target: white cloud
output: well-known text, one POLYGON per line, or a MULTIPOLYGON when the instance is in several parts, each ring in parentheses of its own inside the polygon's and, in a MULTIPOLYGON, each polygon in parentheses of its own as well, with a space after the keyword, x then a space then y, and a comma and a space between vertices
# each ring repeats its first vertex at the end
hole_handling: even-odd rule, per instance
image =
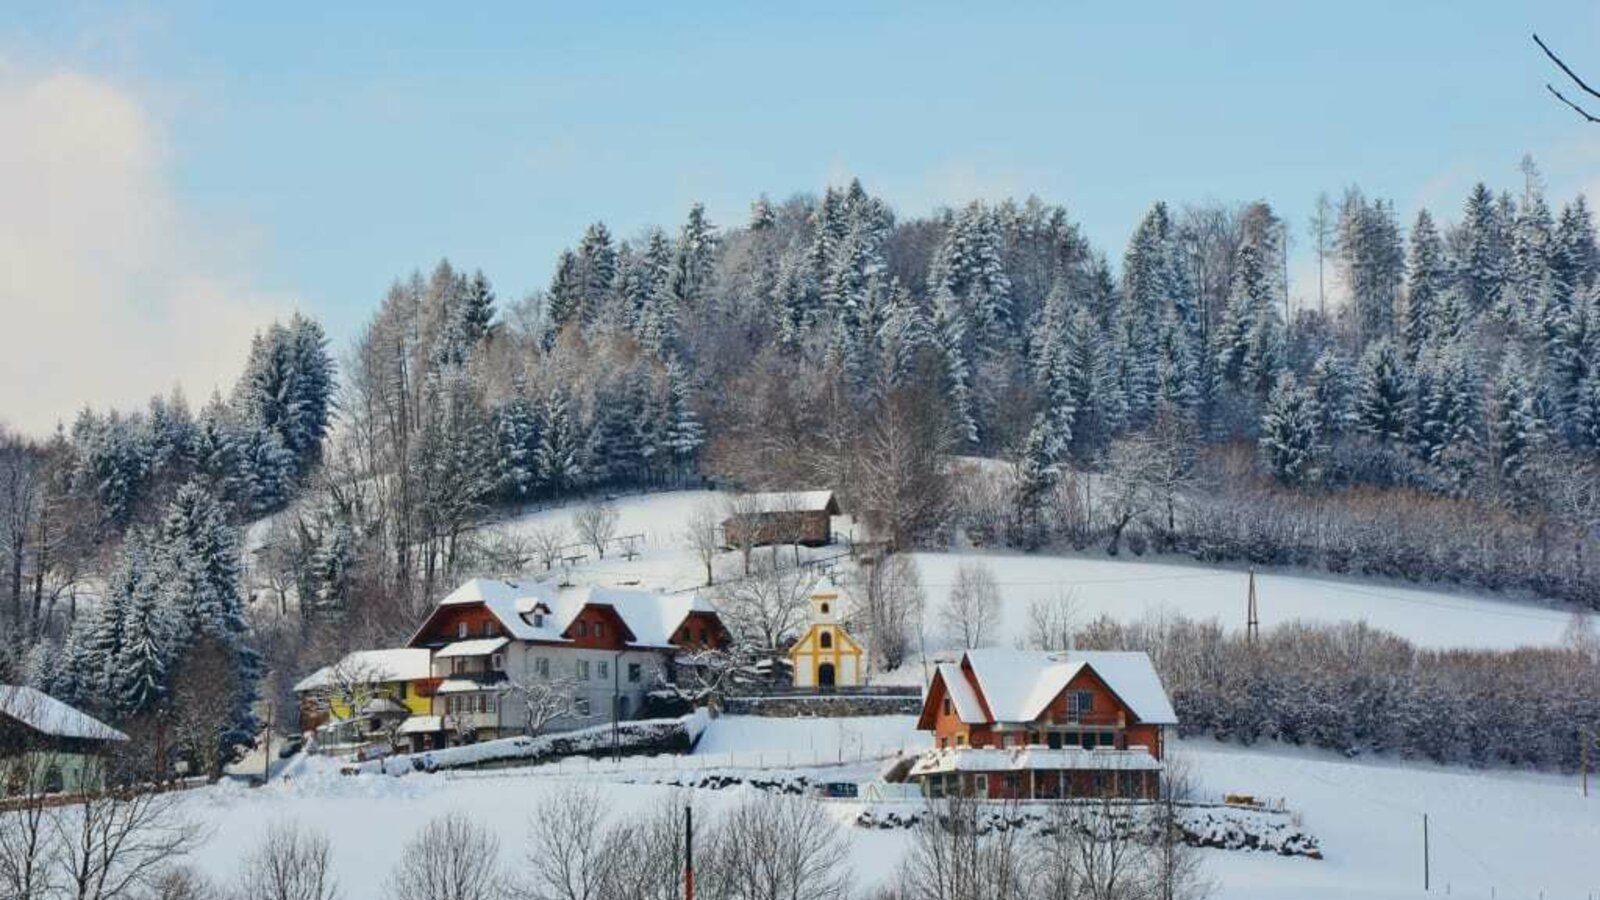
POLYGON ((252 289, 234 261, 228 229, 187 215, 167 174, 168 154, 162 126, 136 95, 104 80, 72 70, 23 71, 0 62, 0 225, 0 413, 0 423, 41 434, 85 405, 128 408, 180 384, 195 403, 236 378, 252 333, 291 304, 252 289))

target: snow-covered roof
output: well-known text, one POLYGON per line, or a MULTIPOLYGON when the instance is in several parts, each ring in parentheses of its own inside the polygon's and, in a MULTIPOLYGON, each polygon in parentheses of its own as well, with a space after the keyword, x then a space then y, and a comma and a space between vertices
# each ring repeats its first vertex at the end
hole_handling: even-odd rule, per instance
POLYGON ((507 645, 508 639, 504 637, 496 637, 453 642, 435 652, 435 658, 478 657, 493 654, 507 645))
POLYGON ((941 677, 959 719, 965 724, 981 724, 987 721, 981 704, 969 681, 964 676, 958 665, 950 663, 937 665, 937 673, 941 677))
POLYGON ((908 773, 912 776, 958 771, 967 772, 994 772, 1035 770, 1058 771, 1160 771, 1164 765, 1144 749, 1113 750, 1103 749, 1026 747, 1010 749, 984 748, 960 748, 928 751, 918 758, 908 773))
POLYGON ((366 716, 372 716, 390 714, 405 714, 409 711, 400 703, 388 697, 380 696, 371 699, 360 709, 360 714, 366 716))
POLYGON ((302 692, 327 688, 333 684, 335 672, 342 667, 349 676, 364 675, 374 683, 426 679, 430 677, 430 652, 424 648, 392 648, 388 649, 355 651, 345 656, 339 663, 320 669, 295 684, 294 691, 302 692))
MULTIPOLYGON (((563 643, 571 641, 564 633, 587 605, 607 606, 615 610, 634 637, 632 644, 643 647, 670 647, 672 635, 691 612, 716 613, 715 608, 699 593, 667 594, 644 590, 591 586, 560 590, 549 581, 512 582, 486 579, 471 579, 440 601, 440 606, 482 603, 514 638, 521 641, 563 643), (550 611, 536 624, 535 607, 542 606, 550 611)), ((475 645, 479 641, 462 642, 475 645)))
POLYGON ((1132 651, 1075 651, 1067 654, 997 648, 968 650, 964 657, 996 722, 1031 722, 1038 718, 1045 708, 1086 667, 1095 673, 1127 706, 1140 721, 1147 724, 1170 725, 1178 723, 1176 715, 1147 653, 1132 651))
POLYGON ((30 687, 22 686, 0 685, 0 713, 42 734, 54 737, 109 741, 128 741, 126 735, 71 706, 30 687))
POLYGON ((757 503, 760 511, 769 512, 792 511, 815 512, 827 511, 833 503, 834 493, 827 490, 815 490, 813 491, 771 492, 758 493, 750 495, 757 503))
POLYGON ((443 730, 443 716, 413 716, 403 721, 396 731, 397 734, 433 733, 443 730))

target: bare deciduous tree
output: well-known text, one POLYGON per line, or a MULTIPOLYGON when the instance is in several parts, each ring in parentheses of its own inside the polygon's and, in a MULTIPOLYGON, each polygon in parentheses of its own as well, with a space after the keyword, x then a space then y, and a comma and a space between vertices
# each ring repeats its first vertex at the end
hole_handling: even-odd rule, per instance
POLYGON ((909 653, 913 634, 920 626, 925 599, 915 561, 908 554, 888 554, 866 571, 858 590, 853 594, 857 605, 851 616, 863 624, 873 667, 883 671, 893 671, 904 663, 909 653))
POLYGON ((538 900, 609 900, 606 888, 613 869, 626 865, 625 854, 616 855, 604 814, 605 806, 592 786, 566 787, 542 804, 538 813, 529 819, 529 852, 524 859, 529 881, 525 889, 526 896, 538 900))
POLYGON ((762 793, 747 800, 722 815, 713 834, 705 841, 703 876, 706 896, 744 898, 748 900, 841 900, 849 896, 851 880, 848 862, 848 848, 837 825, 816 802, 762 793))
POLYGON ((984 646, 999 626, 1001 614, 1001 600, 998 586, 990 569, 981 562, 964 562, 958 567, 955 580, 940 611, 940 622, 945 638, 963 649, 971 649, 984 646))
POLYGON ((530 736, 538 735, 553 721, 571 713, 578 684, 571 679, 547 677, 530 668, 527 672, 507 680, 508 692, 523 708, 527 717, 524 727, 524 733, 530 736))
POLYGON ((84 792, 74 802, 52 809, 52 830, 58 870, 57 886, 75 900, 124 900, 156 887, 169 866, 192 850, 203 840, 203 830, 179 810, 180 798, 174 794, 118 790, 84 792))
POLYGON ((1070 649, 1073 634, 1075 603, 1071 591, 1030 601, 1027 609, 1028 627, 1026 643, 1028 649, 1058 652, 1070 649))
POLYGON ((714 583, 714 564, 716 557, 722 546, 719 517, 716 505, 709 501, 696 505, 687 518, 684 537, 705 570, 706 576, 705 584, 709 587, 714 583))
POLYGON ((738 549, 742 557, 743 573, 748 577, 751 573, 751 557, 753 549, 761 539, 759 522, 764 511, 759 495, 747 493, 736 493, 728 496, 724 502, 725 519, 734 525, 732 533, 725 533, 723 538, 738 549))
POLYGON ((331 870, 329 841, 325 835, 298 824, 273 823, 261 844, 243 860, 234 896, 254 900, 335 900, 339 895, 331 870))
POLYGON ((451 813, 431 820, 404 848, 400 862, 391 873, 388 886, 389 895, 395 900, 504 900, 508 894, 499 855, 499 840, 487 829, 460 813, 451 813))
MULTIPOLYGON (((1600 92, 1589 85, 1543 42, 1539 35, 1533 34, 1533 40, 1547 56, 1579 89, 1592 98, 1600 99, 1600 92)), ((1600 118, 1588 112, 1586 108, 1574 101, 1569 99, 1552 85, 1547 82, 1546 89, 1562 103, 1575 111, 1588 123, 1600 123, 1600 118)))
POLYGON ((174 735, 179 743, 199 765, 208 780, 214 782, 222 778, 224 762, 223 744, 233 719, 239 686, 231 651, 218 640, 208 635, 203 635, 185 655, 172 683, 172 700, 174 735))
POLYGON ((616 533, 620 516, 615 506, 600 500, 595 500, 585 504, 573 513, 573 526, 582 541, 593 547, 600 558, 604 558, 606 545, 616 533))
POLYGON ((761 647, 776 648, 783 638, 794 632, 804 620, 808 595, 814 579, 806 570, 773 563, 770 559, 759 560, 744 579, 723 585, 720 608, 723 616, 741 638, 760 642, 761 647))
POLYGON ((528 536, 535 558, 542 563, 547 572, 560 560, 563 547, 568 543, 566 530, 558 524, 551 524, 537 527, 531 530, 528 536))

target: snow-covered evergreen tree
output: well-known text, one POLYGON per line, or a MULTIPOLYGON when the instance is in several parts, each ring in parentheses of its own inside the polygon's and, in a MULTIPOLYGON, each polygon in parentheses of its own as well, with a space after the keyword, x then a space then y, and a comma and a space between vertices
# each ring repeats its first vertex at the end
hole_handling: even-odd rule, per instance
POLYGON ((1258 442, 1264 460, 1272 474, 1286 484, 1302 484, 1316 477, 1317 461, 1320 452, 1319 415, 1316 402, 1309 391, 1299 386, 1292 373, 1282 373, 1268 398, 1262 417, 1258 442))
POLYGON ((1407 359, 1413 362, 1431 337, 1435 317, 1443 294, 1448 288, 1449 269, 1443 242, 1428 211, 1424 208, 1418 214, 1411 232, 1408 271, 1409 276, 1402 336, 1407 359))
POLYGON ((928 288, 947 320, 961 320, 964 343, 963 354, 972 349, 988 354, 1003 352, 1011 339, 1012 317, 1011 283, 1003 262, 1000 230, 993 211, 980 202, 973 202, 953 218, 930 266, 928 288))
POLYGON ((1217 332, 1216 358, 1218 377, 1240 394, 1264 396, 1276 383, 1276 377, 1283 364, 1283 343, 1282 322, 1276 308, 1260 247, 1254 242, 1246 242, 1239 250, 1234 271, 1234 279, 1221 325, 1217 332))
POLYGON ((1108 343, 1089 310, 1080 308, 1071 315, 1064 338, 1060 364, 1064 371, 1059 377, 1066 388, 1066 399, 1058 409, 1071 409, 1071 431, 1061 432, 1063 439, 1069 439, 1072 453, 1080 459, 1090 458, 1106 445, 1123 420, 1124 405, 1115 360, 1108 343))
POLYGON ((1455 242, 1456 248, 1454 264, 1456 278, 1461 287, 1468 314, 1474 317, 1488 310, 1498 298, 1507 276, 1509 261, 1505 258, 1504 229, 1494 198, 1487 186, 1480 182, 1470 192, 1455 242))
POLYGON ((513 380, 511 392, 506 401, 495 411, 496 458, 498 473, 498 491, 500 495, 515 500, 525 500, 533 495, 538 484, 539 472, 536 456, 539 441, 538 424, 538 411, 530 396, 525 379, 518 377, 513 380))
POLYGON ((1358 378, 1354 409, 1355 424, 1359 431, 1387 444, 1401 440, 1405 436, 1409 413, 1411 389, 1409 375, 1393 342, 1387 339, 1381 339, 1368 346, 1362 357, 1358 378))
POLYGON ((668 395, 666 414, 669 425, 666 442, 673 455, 676 466, 680 472, 691 472, 699 450, 705 441, 705 432, 694 409, 691 387, 686 373, 680 363, 674 358, 669 358, 666 364, 668 395))
POLYGON ((551 493, 559 494, 565 493, 581 483, 584 475, 581 464, 584 443, 580 436, 579 426, 571 409, 569 393, 558 386, 550 391, 541 407, 538 425, 539 442, 535 456, 541 488, 551 493))
POLYGON ((1018 517, 1013 538, 1017 545, 1025 549, 1035 549, 1046 541, 1048 534, 1045 511, 1059 476, 1056 460, 1060 452, 1060 444, 1050 418, 1041 412, 1035 419, 1018 456, 1017 465, 1015 508, 1018 517))
POLYGON ((1338 350, 1329 347, 1321 353, 1314 362, 1306 380, 1306 386, 1316 407, 1319 434, 1332 438, 1344 433, 1354 419, 1353 405, 1356 391, 1350 364, 1338 350))
POLYGON ((1536 398, 1533 379, 1519 348, 1512 343, 1503 355, 1499 371, 1491 389, 1491 402, 1488 431, 1490 451, 1500 477, 1506 479, 1514 478, 1526 464, 1528 452, 1540 442, 1543 427, 1536 398))
POLYGON ((557 335, 571 323, 581 321, 585 291, 581 264, 578 255, 570 250, 564 250, 558 260, 545 300, 545 312, 546 330, 543 340, 545 348, 553 347, 557 335))

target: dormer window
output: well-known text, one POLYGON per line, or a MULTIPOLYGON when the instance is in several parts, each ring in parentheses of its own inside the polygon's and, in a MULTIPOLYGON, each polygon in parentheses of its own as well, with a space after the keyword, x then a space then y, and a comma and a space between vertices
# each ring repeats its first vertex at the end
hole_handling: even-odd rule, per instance
POLYGON ((532 625, 537 628, 543 627, 543 620, 544 618, 543 613, 536 610, 532 615, 532 625))

